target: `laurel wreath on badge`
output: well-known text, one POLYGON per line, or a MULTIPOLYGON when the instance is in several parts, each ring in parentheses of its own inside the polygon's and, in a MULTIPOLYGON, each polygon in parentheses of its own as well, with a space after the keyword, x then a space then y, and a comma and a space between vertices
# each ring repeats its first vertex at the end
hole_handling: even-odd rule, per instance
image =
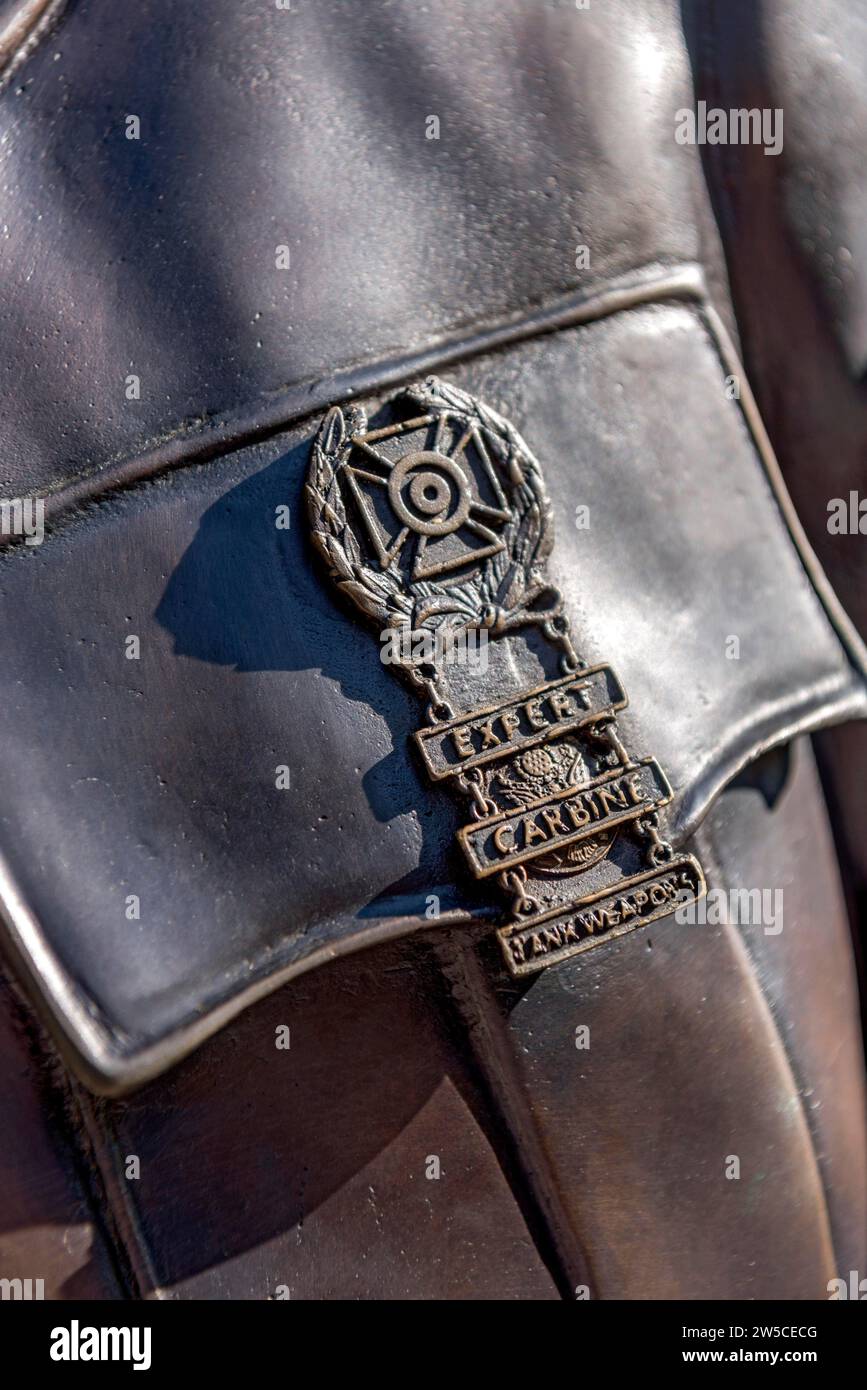
POLYGON ((356 440, 367 430, 367 416, 359 406, 331 408, 314 442, 311 472, 306 489, 313 541, 324 558, 338 587, 364 614, 384 627, 408 627, 416 630, 443 625, 488 628, 494 635, 525 624, 550 622, 559 612, 559 604, 544 607, 551 590, 540 569, 553 544, 551 508, 539 466, 520 436, 506 420, 459 389, 431 377, 404 390, 393 401, 397 405, 409 404, 435 416, 446 415, 480 432, 501 473, 508 502, 508 516, 497 552, 480 561, 476 572, 452 582, 410 579, 394 560, 378 569, 366 562, 358 534, 350 521, 341 482, 356 440))

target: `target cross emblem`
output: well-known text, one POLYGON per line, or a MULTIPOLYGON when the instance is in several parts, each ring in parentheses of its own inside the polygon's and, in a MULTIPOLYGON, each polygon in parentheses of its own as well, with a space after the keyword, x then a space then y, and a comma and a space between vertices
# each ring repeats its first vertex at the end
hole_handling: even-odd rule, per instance
POLYGON ((505 550, 505 541, 498 533, 510 517, 510 510, 495 469, 478 429, 471 425, 456 432, 447 414, 429 415, 378 430, 352 435, 353 453, 344 473, 382 570, 409 556, 409 578, 415 582, 472 566, 505 550), (418 446, 394 456, 394 448, 411 442, 418 446), (386 499, 392 516, 386 516, 382 504, 386 499))

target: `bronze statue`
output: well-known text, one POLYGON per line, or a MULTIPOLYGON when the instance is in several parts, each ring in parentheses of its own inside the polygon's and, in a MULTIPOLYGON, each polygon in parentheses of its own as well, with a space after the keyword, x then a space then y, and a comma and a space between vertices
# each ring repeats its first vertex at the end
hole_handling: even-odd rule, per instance
POLYGON ((0 810, 0 1282, 58 1299, 827 1299, 867 1264, 864 1062, 856 961, 863 946, 867 681, 863 477, 865 323, 858 142, 865 129, 863 24, 841 0, 814 8, 783 0, 469 3, 218 0, 208 6, 9 0, 0 5, 0 156, 2 192, 0 810))

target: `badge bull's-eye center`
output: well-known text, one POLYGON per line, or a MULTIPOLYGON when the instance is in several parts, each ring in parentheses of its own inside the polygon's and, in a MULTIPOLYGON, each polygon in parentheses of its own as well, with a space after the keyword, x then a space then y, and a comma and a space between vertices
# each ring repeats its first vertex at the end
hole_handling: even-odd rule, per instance
POLYGON ((660 831, 660 814, 672 795, 663 771, 651 757, 633 758, 620 739, 616 715, 628 704, 625 692, 610 666, 584 664, 573 646, 561 595, 549 582, 544 568, 553 540, 551 510, 539 465, 510 422, 455 386, 430 378, 399 393, 388 405, 386 422, 372 429, 360 407, 332 408, 314 440, 307 490, 312 538, 339 590, 385 635, 400 634, 398 667, 425 700, 426 723, 412 737, 430 779, 468 800, 471 818, 456 836, 468 866, 477 879, 496 882, 511 902, 498 934, 507 967, 515 976, 531 973, 658 919, 706 892, 702 869, 691 855, 676 855, 660 831), (475 686, 442 655, 463 650, 457 637, 478 635, 512 645, 508 660, 486 664, 475 686), (413 641, 423 633, 437 642, 413 641))

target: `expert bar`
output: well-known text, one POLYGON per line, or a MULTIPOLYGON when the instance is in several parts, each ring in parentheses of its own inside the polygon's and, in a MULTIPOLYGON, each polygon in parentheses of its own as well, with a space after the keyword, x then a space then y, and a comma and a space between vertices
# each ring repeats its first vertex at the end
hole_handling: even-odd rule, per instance
POLYGON ((601 665, 581 671, 522 692, 508 701, 474 711, 438 725, 418 731, 414 736, 430 776, 437 781, 548 741, 624 708, 628 702, 620 682, 610 667, 601 665))

